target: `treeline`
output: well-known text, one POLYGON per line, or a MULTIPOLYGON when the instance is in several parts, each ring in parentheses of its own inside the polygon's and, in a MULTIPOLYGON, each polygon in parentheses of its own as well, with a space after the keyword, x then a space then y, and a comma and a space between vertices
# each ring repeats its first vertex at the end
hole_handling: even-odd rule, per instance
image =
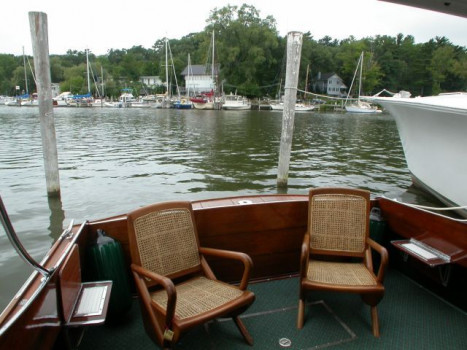
MULTIPOLYGON (((384 89, 392 91, 408 90, 414 95, 430 95, 448 91, 465 91, 467 87, 467 51, 465 47, 453 45, 446 37, 437 37, 425 43, 415 43, 413 36, 400 34, 395 37, 378 35, 357 40, 353 36, 339 41, 327 36, 317 40, 308 32, 303 35, 299 88, 308 91, 313 91, 313 81, 319 73, 335 72, 350 86, 360 52, 365 51, 363 88, 365 94, 373 94, 384 89), (307 67, 310 73, 306 77, 307 67)), ((188 53, 193 64, 207 64, 210 60, 211 32, 215 32, 215 60, 220 66, 219 81, 226 93, 234 92, 251 97, 275 96, 285 75, 286 45, 287 38, 279 36, 273 16, 261 18, 257 9, 245 4, 240 7, 230 5, 212 10, 203 32, 192 33, 178 40, 169 40, 175 70, 179 85, 183 82, 180 74, 187 65, 188 53)), ((149 50, 138 45, 128 49, 111 49, 105 56, 89 53, 93 91, 103 72, 106 96, 119 96, 121 88, 132 88, 137 94, 158 93, 166 92, 164 86, 151 90, 141 84, 139 80, 141 76, 159 76, 165 82, 165 38, 159 38, 149 50)), ((52 82, 60 84, 61 90, 78 94, 87 93, 86 51, 69 50, 65 55, 50 55, 52 82)), ((22 56, 0 54, 0 95, 14 95, 16 85, 25 91, 25 76, 22 56)), ((29 93, 36 90, 31 71, 27 66, 29 93)), ((28 57, 25 65, 33 67, 32 57, 28 57)))

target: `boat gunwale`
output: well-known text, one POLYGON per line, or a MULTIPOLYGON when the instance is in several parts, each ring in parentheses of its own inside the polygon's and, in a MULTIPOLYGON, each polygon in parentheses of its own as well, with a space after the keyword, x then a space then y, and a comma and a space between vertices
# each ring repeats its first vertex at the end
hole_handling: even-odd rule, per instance
MULTIPOLYGON (((397 106, 396 107, 414 108, 433 111, 454 114, 463 115, 467 115, 467 107, 454 107, 436 104, 435 104, 430 100, 421 100, 426 97, 405 98, 383 97, 366 97, 365 99, 372 100, 370 101, 383 105, 385 108, 397 106)), ((458 95, 460 96, 467 95, 463 93, 458 95)), ((432 97, 438 97, 436 96, 429 96, 432 97)))
POLYGON ((33 270, 31 274, 14 296, 10 302, 0 314, 0 336, 2 336, 28 309, 32 303, 40 293, 56 275, 59 267, 64 261, 71 249, 78 239, 87 222, 72 227, 72 237, 66 237, 70 233, 65 230, 55 242, 41 261, 41 265, 50 271, 50 275, 46 277, 41 274, 36 270, 33 270), (22 303, 25 299, 26 301, 22 303))

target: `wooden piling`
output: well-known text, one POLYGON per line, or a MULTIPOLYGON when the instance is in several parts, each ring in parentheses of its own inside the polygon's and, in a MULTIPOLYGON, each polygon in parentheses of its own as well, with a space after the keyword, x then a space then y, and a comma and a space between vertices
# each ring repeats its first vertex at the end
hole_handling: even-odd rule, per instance
POLYGON ((52 96, 49 53, 48 36, 48 29, 47 14, 40 12, 29 12, 29 18, 31 37, 33 49, 34 65, 37 82, 38 99, 44 162, 47 192, 49 197, 60 197, 60 189, 58 163, 58 158, 54 120, 52 96))
POLYGON ((287 187, 290 158, 293 135, 294 125, 295 106, 296 102, 298 82, 301 54, 303 33, 298 32, 289 32, 287 39, 287 57, 286 74, 284 100, 284 105, 282 123, 282 127, 279 158, 277 184, 278 187, 287 187))

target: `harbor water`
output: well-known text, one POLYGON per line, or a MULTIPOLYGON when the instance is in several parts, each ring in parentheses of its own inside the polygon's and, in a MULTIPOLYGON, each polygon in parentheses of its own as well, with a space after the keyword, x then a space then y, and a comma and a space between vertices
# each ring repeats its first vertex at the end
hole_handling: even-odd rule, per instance
MULTIPOLYGON (((140 206, 167 200, 193 200, 250 194, 272 194, 279 193, 306 194, 310 187, 329 186, 359 187, 370 190, 373 197, 382 195, 418 203, 425 203, 431 199, 412 187, 395 122, 389 114, 367 115, 313 112, 296 114, 294 133, 287 189, 278 189, 276 184, 279 149, 282 123, 282 112, 266 111, 214 111, 192 110, 85 108, 54 108, 60 173, 61 199, 47 199, 38 110, 33 107, 14 107, 0 106, 0 193, 19 238, 32 256, 39 261, 72 219, 77 223, 125 213, 140 206)), ((17 255, 1 227, 0 235, 0 309, 4 308, 32 272, 17 255)))

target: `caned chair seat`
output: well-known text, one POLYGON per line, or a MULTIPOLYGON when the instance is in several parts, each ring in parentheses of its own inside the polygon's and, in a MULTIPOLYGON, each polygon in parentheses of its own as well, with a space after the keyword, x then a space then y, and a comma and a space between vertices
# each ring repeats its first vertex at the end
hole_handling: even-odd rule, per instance
MULTIPOLYGON (((218 281, 208 279, 204 277, 197 277, 177 285, 175 287, 177 295, 177 305, 175 311, 175 317, 180 320, 189 318, 199 316, 207 312, 211 312, 216 309, 242 296, 243 291, 228 284, 218 281)), ((151 293, 151 298, 161 309, 166 310, 167 306, 167 293, 163 290, 151 293)))
POLYGON ((367 286, 369 287, 373 287, 377 285, 376 277, 373 275, 363 263, 327 262, 329 261, 310 260, 307 273, 307 280, 311 282, 315 282, 332 285, 337 285, 363 287, 367 286))

